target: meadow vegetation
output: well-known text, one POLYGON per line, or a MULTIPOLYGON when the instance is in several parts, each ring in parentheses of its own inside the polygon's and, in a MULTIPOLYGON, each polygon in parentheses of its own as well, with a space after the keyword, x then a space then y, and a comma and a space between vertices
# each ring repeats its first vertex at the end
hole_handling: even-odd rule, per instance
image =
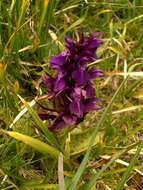
POLYGON ((1 0, 0 3, 0 189, 4 190, 8 189, 13 190, 37 190, 41 189, 70 190, 119 190, 123 189, 128 190, 139 190, 143 189, 143 143, 142 139, 143 129, 143 71, 143 0, 137 0, 45 0, 41 1, 37 0, 1 0), (104 77, 95 79, 94 82, 95 91, 97 98, 103 99, 99 103, 102 108, 100 110, 90 112, 82 122, 76 126, 68 126, 56 132, 51 132, 47 127, 48 121, 44 122, 38 117, 37 113, 43 110, 39 103, 44 106, 50 102, 45 102, 43 97, 47 90, 42 82, 41 77, 43 73, 55 74, 55 71, 49 67, 49 60, 51 56, 59 54, 64 48, 65 41, 63 36, 67 36, 74 39, 74 32, 80 36, 82 26, 84 29, 86 38, 92 33, 101 32, 100 38, 104 43, 99 47, 97 52, 98 58, 95 62, 89 63, 88 67, 97 66, 104 71, 104 77))

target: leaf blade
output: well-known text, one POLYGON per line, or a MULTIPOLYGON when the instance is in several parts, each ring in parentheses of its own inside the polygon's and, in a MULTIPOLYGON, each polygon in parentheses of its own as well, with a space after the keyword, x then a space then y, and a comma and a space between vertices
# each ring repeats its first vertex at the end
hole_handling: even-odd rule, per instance
POLYGON ((30 106, 22 97, 18 95, 18 96, 22 102, 28 110, 31 115, 35 121, 36 123, 40 128, 45 135, 47 141, 56 148, 61 151, 59 145, 52 132, 50 132, 46 126, 44 124, 35 111, 30 106))
POLYGON ((60 153, 60 152, 53 147, 39 140, 29 136, 16 132, 10 131, 5 131, 3 132, 14 138, 18 140, 23 142, 24 143, 32 147, 42 153, 45 154, 49 153, 52 157, 54 157, 58 158, 58 157, 60 153))

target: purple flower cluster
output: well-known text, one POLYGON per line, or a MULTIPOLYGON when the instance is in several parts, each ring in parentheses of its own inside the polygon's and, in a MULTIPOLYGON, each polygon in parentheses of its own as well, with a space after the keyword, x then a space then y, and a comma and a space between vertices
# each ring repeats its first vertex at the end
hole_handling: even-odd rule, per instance
POLYGON ((51 120, 50 129, 53 130, 57 130, 62 128, 67 125, 71 125, 76 124, 82 121, 87 113, 92 110, 97 110, 101 108, 94 102, 99 100, 95 96, 95 91, 93 85, 92 79, 98 77, 103 77, 103 72, 98 68, 88 68, 86 63, 94 62, 97 58, 96 51, 99 45, 104 43, 96 38, 101 34, 99 32, 90 35, 86 41, 84 34, 83 29, 79 40, 75 34, 76 42, 66 36, 64 37, 66 42, 65 47, 67 48, 63 52, 55 56, 50 59, 50 65, 53 69, 57 71, 56 75, 53 77, 43 74, 41 79, 48 89, 48 94, 52 97, 51 99, 53 106, 54 111, 47 113, 39 113, 39 117, 43 120, 51 120))

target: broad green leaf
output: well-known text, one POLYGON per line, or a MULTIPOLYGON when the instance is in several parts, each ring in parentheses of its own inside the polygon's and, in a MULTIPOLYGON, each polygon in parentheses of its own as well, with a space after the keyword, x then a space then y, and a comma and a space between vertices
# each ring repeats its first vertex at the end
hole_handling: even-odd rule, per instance
POLYGON ((14 138, 20 141, 21 141, 26 144, 32 147, 38 151, 44 154, 49 154, 50 156, 58 158, 60 152, 51 146, 39 140, 29 136, 16 132, 10 131, 4 131, 5 133, 14 138))
POLYGON ((24 190, 29 189, 27 190, 32 189, 34 188, 35 189, 46 189, 51 190, 49 189, 54 189, 58 186, 55 184, 32 184, 34 185, 29 185, 21 187, 21 190, 24 190))
MULTIPOLYGON (((71 157, 73 155, 75 155, 84 151, 87 150, 90 140, 94 130, 96 129, 91 128, 93 129, 85 130, 84 132, 77 129, 75 130, 78 130, 78 133, 71 133, 70 138, 70 153, 71 157)), ((98 133, 98 134, 95 139, 93 145, 93 146, 97 144, 102 138, 103 137, 103 133, 98 133)))

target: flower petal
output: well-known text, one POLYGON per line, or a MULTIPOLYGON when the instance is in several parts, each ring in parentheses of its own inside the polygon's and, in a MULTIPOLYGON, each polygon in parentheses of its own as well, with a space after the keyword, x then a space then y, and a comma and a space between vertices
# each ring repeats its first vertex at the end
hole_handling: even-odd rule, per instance
POLYGON ((84 27, 82 27, 82 30, 80 38, 80 43, 83 43, 85 41, 84 34, 84 27))
POLYGON ((83 115, 83 111, 84 107, 82 102, 80 101, 74 101, 70 104, 69 108, 71 112, 79 117, 82 117, 83 115))
POLYGON ((41 120, 46 120, 50 119, 50 118, 49 114, 43 113, 38 113, 38 117, 39 116, 41 120))
POLYGON ((56 69, 58 68, 59 65, 59 67, 64 65, 66 60, 66 58, 69 54, 69 51, 68 50, 64 50, 62 53, 56 56, 53 56, 50 60, 50 64, 53 65, 53 68, 56 69))
POLYGON ((45 85, 48 89, 52 90, 54 83, 54 79, 49 77, 48 75, 44 74, 42 74, 42 80, 45 85))
POLYGON ((91 98, 93 98, 95 95, 95 90, 92 85, 93 84, 88 84, 86 88, 86 92, 88 97, 91 98))
POLYGON ((64 90, 66 86, 65 80, 63 78, 59 78, 61 79, 56 80, 54 86, 54 90, 53 88, 54 92, 58 92, 64 90))
POLYGON ((75 43, 73 39, 72 41, 72 39, 67 37, 68 36, 64 36, 65 41, 69 44, 71 44, 75 43))
POLYGON ((103 71, 98 68, 93 68, 89 70, 88 73, 91 79, 98 77, 103 77, 104 76, 103 71))
POLYGON ((85 70, 81 68, 79 69, 78 69, 72 73, 72 78, 75 82, 75 84, 76 86, 85 85, 88 80, 89 80, 88 72, 85 70))
POLYGON ((102 108, 98 105, 96 104, 95 104, 92 98, 91 99, 87 99, 84 103, 84 113, 86 113, 93 110, 98 110, 102 108))
POLYGON ((90 49, 98 47, 98 45, 103 44, 103 41, 101 40, 93 40, 89 42, 88 47, 90 49))
POLYGON ((65 122, 62 120, 58 122, 54 129, 55 130, 59 130, 66 126, 65 122))
POLYGON ((75 123, 77 119, 77 117, 70 115, 64 115, 63 118, 64 122, 68 125, 71 125, 75 123))

